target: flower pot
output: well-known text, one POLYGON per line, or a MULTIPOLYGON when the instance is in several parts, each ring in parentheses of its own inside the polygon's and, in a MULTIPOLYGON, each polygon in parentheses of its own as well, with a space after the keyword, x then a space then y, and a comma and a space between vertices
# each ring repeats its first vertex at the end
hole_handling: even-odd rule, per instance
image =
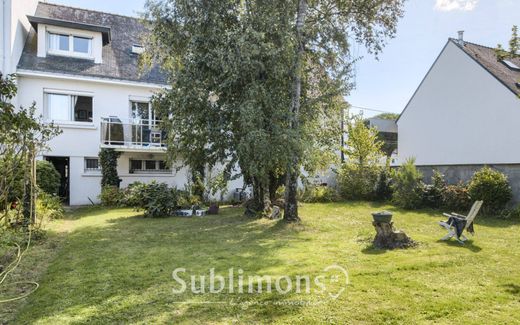
POLYGON ((389 223, 392 219, 392 213, 388 211, 379 211, 381 212, 372 213, 373 219, 376 222, 380 222, 389 223))

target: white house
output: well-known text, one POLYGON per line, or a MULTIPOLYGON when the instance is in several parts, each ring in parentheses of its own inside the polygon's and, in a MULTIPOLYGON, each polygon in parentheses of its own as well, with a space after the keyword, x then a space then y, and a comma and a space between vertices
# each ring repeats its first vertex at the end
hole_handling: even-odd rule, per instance
MULTIPOLYGON (((138 57, 143 49, 140 45, 145 28, 136 18, 35 1, 7 0, 11 5, 11 13, 7 13, 13 23, 8 34, 13 35, 9 42, 3 40, 2 44, 14 44, 7 51, 2 47, 2 53, 11 54, 8 60, 3 60, 2 64, 8 66, 14 61, 18 62, 15 70, 8 68, 1 71, 16 72, 18 87, 18 104, 26 107, 35 102, 39 112, 48 121, 54 121, 64 132, 50 142, 50 151, 42 153, 41 158, 51 161, 62 175, 61 195, 68 199, 71 205, 89 204, 98 201, 101 176, 98 155, 101 148, 112 148, 123 153, 118 160, 118 171, 123 187, 135 181, 147 181, 156 180, 182 189, 188 181, 188 171, 184 168, 179 171, 165 164, 165 135, 157 126, 150 100, 153 93, 167 86, 167 79, 158 66, 142 73, 138 68, 138 57), (17 5, 25 2, 23 14, 17 5), (28 34, 26 38, 23 30, 17 31, 21 25, 28 34)), ((241 179, 229 183, 229 192, 242 187, 241 179)), ((3 29, 3 39, 7 30, 3 29)))
POLYGON ((514 191, 516 200, 520 200, 520 134, 519 130, 520 112, 520 58, 498 61, 494 49, 464 41, 462 31, 457 39, 449 39, 402 113, 397 122, 399 131, 398 146, 399 161, 403 162, 407 157, 415 157, 417 165, 428 175, 434 167, 444 173, 451 182, 468 180, 476 170, 485 165, 490 165, 507 174, 514 191))

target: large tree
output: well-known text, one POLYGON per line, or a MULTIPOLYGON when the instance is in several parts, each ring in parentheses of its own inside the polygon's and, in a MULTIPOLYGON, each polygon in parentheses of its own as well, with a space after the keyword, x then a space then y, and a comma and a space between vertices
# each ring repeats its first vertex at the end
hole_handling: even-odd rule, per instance
POLYGON ((210 168, 223 162, 230 176, 232 168, 239 167, 247 183, 253 185, 256 203, 261 211, 270 207, 270 198, 281 178, 286 177, 286 198, 284 218, 289 221, 298 220, 296 186, 301 168, 318 168, 316 155, 339 148, 339 113, 343 104, 342 97, 348 92, 352 60, 349 50, 351 41, 365 42, 370 52, 377 54, 381 49, 385 37, 394 35, 397 20, 401 15, 402 0, 373 1, 288 1, 268 0, 260 1, 204 0, 182 1, 154 0, 147 3, 145 20, 150 23, 151 35, 148 39, 150 51, 146 61, 157 60, 169 73, 172 87, 158 96, 155 103, 162 113, 164 125, 169 131, 169 152, 172 159, 181 158, 188 166, 197 166, 202 161, 210 168))
MULTIPOLYGON (((307 102, 307 94, 301 91, 302 79, 309 71, 306 66, 320 65, 327 73, 324 79, 333 80, 340 84, 347 85, 350 77, 350 64, 352 60, 350 50, 352 41, 365 45, 369 53, 378 54, 382 49, 386 38, 395 36, 398 19, 404 14, 402 9, 404 0, 297 0, 297 7, 295 11, 295 21, 293 31, 293 37, 296 43, 292 68, 290 74, 293 85, 291 91, 290 124, 296 144, 300 142, 300 121, 302 117, 301 105, 307 102)), ((284 218, 289 221, 294 221, 299 219, 297 207, 296 191, 300 160, 296 151, 291 159, 291 165, 288 169, 284 218)))

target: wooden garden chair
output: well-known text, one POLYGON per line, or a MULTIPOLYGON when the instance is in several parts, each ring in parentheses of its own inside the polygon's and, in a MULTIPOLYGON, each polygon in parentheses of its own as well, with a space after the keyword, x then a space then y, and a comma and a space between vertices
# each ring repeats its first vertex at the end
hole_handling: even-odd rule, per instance
POLYGON ((448 230, 448 234, 444 236, 441 240, 448 240, 455 236, 457 237, 457 241, 462 244, 468 239, 463 233, 464 231, 473 233, 473 222, 481 207, 484 201, 475 201, 469 212, 467 216, 462 215, 452 212, 451 214, 443 213, 444 216, 448 217, 448 221, 443 221, 439 222, 440 226, 448 230), (463 227, 461 226, 463 223, 463 227))

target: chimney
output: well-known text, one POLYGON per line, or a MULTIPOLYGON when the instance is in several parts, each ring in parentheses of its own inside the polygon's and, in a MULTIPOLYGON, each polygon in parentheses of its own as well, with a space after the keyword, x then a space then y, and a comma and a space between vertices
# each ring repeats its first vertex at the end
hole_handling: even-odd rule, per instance
POLYGON ((460 45, 464 45, 464 31, 462 30, 460 31, 458 31, 458 42, 460 45))

